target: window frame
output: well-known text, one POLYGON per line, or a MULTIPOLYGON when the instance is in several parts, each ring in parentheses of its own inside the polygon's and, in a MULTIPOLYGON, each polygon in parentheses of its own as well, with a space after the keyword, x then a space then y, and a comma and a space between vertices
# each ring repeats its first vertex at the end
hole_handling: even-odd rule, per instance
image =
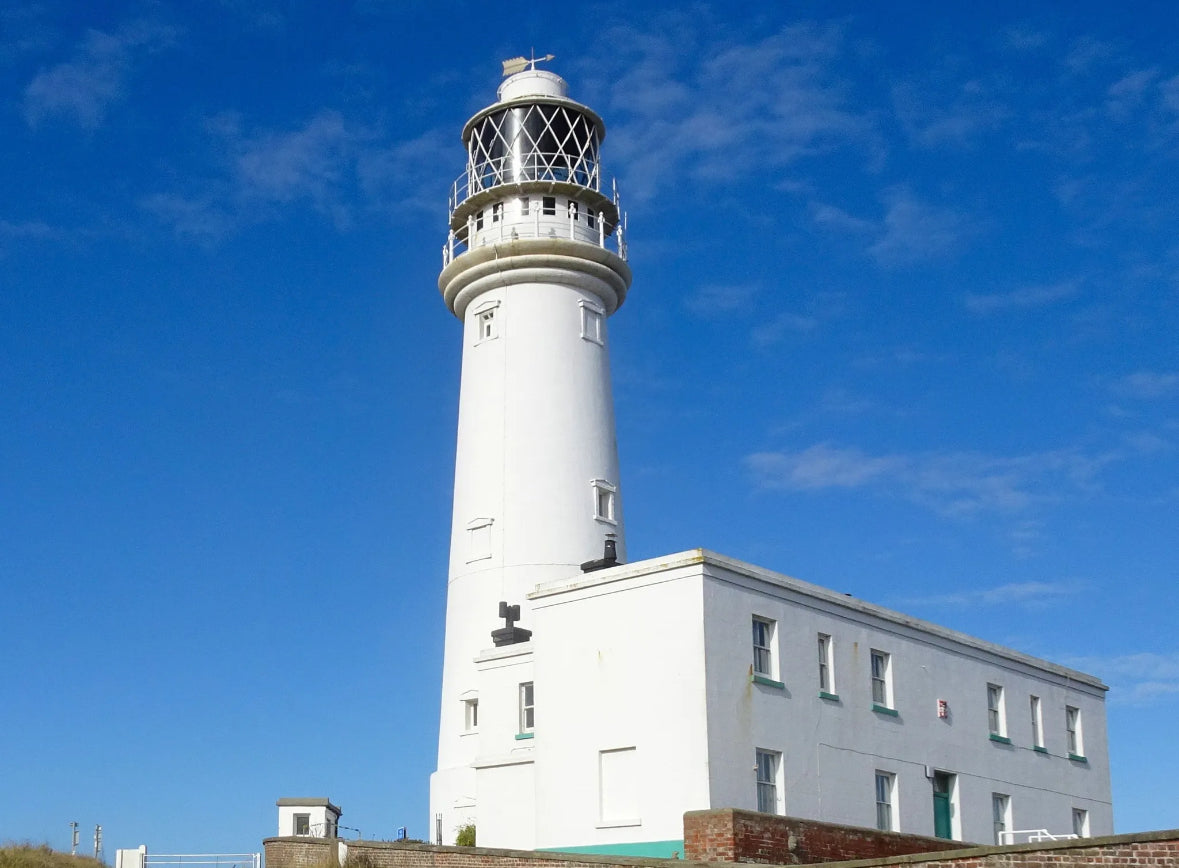
POLYGON ((463 708, 463 733, 471 733, 478 732, 479 727, 478 714, 478 697, 470 697, 462 700, 463 708))
POLYGON ((895 786, 896 774, 880 770, 875 770, 876 828, 881 831, 899 831, 896 825, 895 794, 896 790, 895 786))
POLYGON ((877 649, 870 649, 870 670, 872 702, 874 706, 887 710, 894 710, 891 665, 891 654, 877 649), (881 661, 878 673, 877 661, 881 661))
POLYGON ((761 813, 780 815, 785 812, 780 793, 781 752, 755 747, 756 810, 761 813), (772 809, 767 811, 762 809, 768 804, 772 809))
POLYGON ((518 722, 519 726, 518 733, 522 734, 535 733, 535 694, 533 681, 519 683, 518 694, 518 722))
POLYGON ((1029 699, 1033 748, 1041 750, 1045 748, 1043 729, 1042 702, 1040 697, 1036 695, 1030 695, 1029 699))
POLYGON ((556 196, 542 196, 541 209, 542 216, 556 216, 556 196))
POLYGON ((833 660, 833 641, 830 634, 819 632, 817 638, 819 692, 828 696, 836 696, 833 660))
POLYGON ((475 334, 474 345, 479 345, 499 338, 501 330, 500 325, 501 318, 498 313, 501 303, 497 298, 484 302, 471 312, 474 319, 475 334))
POLYGON ((1085 755, 1084 751, 1083 724, 1081 710, 1078 706, 1065 705, 1065 714, 1066 746, 1070 758, 1084 759, 1085 755))
POLYGON ((752 618, 752 640, 753 674, 776 681, 778 677, 777 654, 777 622, 772 619, 754 614, 752 618), (759 644, 759 640, 763 640, 764 644, 759 644))
POLYGON ((1010 795, 996 792, 992 792, 992 818, 994 839, 996 845, 1002 845, 1006 843, 1014 843, 1014 841, 1004 841, 1003 834, 1012 831, 1012 808, 1010 795))
POLYGON ((618 487, 605 479, 595 479, 591 481, 592 507, 592 514, 594 519, 612 525, 618 525, 618 487))
POLYGON ((1073 834, 1080 838, 1086 838, 1090 837, 1089 812, 1087 809, 1072 807, 1072 822, 1073 834))
POLYGON ((292 815, 292 827, 294 836, 311 836, 310 825, 310 813, 297 813, 292 815))
POLYGON ((992 738, 1007 739, 1007 733, 1005 707, 1005 692, 1003 686, 993 683, 987 683, 987 690, 988 729, 992 738))

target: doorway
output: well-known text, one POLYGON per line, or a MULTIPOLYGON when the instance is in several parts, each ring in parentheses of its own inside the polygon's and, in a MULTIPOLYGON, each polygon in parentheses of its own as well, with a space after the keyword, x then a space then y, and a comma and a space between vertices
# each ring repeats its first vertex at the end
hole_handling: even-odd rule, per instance
POLYGON ((935 770, 933 777, 934 835, 939 838, 948 839, 953 839, 953 795, 955 780, 955 775, 935 770))

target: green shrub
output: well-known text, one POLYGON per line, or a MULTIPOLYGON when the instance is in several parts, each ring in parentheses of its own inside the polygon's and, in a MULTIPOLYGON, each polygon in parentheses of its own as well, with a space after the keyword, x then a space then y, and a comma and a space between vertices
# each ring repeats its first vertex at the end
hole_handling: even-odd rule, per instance
POLYGON ((458 827, 455 840, 455 846, 463 846, 472 847, 476 845, 476 826, 472 822, 458 827))

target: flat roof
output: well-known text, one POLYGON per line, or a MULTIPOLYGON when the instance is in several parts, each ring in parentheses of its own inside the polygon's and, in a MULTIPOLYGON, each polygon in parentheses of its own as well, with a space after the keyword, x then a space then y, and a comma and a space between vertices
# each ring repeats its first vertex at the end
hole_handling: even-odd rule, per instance
MULTIPOLYGON (((1053 674, 1061 678, 1104 691, 1110 689, 1097 677, 981 639, 801 580, 701 548, 697 548, 664 556, 581 574, 572 579, 558 580, 540 584, 527 598, 535 600, 639 577, 648 576, 698 565, 705 576, 708 567, 715 567, 827 603, 832 606, 859 613, 912 630, 928 634, 950 643, 994 655, 1053 674)), ((721 576, 709 576, 723 580, 721 576)))

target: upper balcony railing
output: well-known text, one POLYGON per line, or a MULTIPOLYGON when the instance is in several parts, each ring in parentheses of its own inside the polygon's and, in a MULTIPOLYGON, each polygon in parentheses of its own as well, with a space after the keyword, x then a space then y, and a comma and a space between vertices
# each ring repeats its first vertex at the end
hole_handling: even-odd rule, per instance
POLYGON ((601 167, 597 161, 565 152, 553 153, 530 151, 524 154, 514 153, 472 164, 452 185, 449 203, 450 214, 466 200, 479 193, 501 185, 529 182, 563 182, 600 192, 602 178, 601 167))

